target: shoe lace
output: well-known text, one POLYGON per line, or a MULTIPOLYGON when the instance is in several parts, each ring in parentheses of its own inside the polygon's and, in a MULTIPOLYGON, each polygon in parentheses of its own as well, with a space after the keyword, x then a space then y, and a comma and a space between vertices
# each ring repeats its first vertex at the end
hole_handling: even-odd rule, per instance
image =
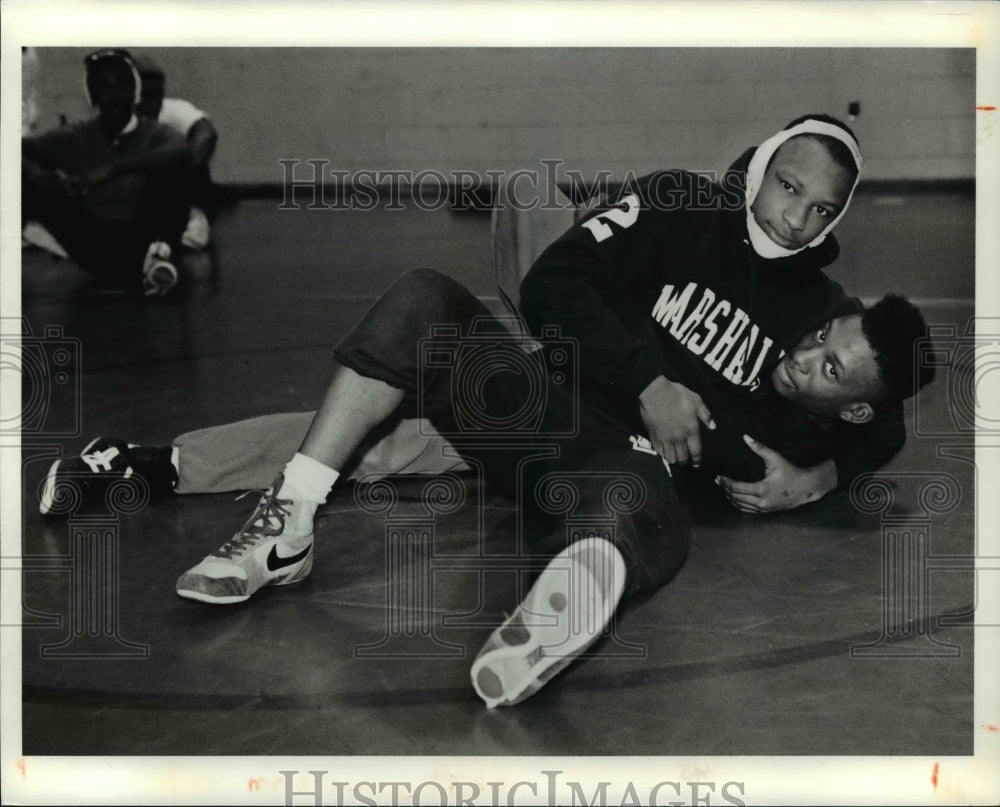
POLYGON ((279 535, 283 532, 286 518, 290 515, 291 499, 279 499, 271 491, 249 491, 237 498, 237 500, 251 493, 258 492, 263 495, 254 512, 240 530, 219 549, 211 554, 215 556, 229 559, 242 554, 261 540, 279 535))

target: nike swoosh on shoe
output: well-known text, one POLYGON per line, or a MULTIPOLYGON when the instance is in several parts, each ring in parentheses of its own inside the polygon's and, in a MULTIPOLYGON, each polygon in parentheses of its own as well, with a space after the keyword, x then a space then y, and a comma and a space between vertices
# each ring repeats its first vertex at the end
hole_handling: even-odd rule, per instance
POLYGON ((266 561, 268 570, 272 572, 299 562, 305 558, 311 550, 311 545, 301 552, 295 555, 287 557, 282 557, 277 554, 276 550, 276 546, 272 546, 266 561))

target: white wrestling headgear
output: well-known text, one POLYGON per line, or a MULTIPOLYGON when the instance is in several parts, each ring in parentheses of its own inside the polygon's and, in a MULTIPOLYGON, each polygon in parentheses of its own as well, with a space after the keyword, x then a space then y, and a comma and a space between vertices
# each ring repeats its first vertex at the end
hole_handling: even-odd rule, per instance
POLYGON ((90 90, 88 80, 91 66, 101 60, 108 58, 115 58, 128 65, 132 73, 135 85, 134 101, 137 105, 141 99, 141 78, 134 60, 129 52, 123 49, 100 49, 87 55, 84 60, 85 67, 84 82, 85 95, 90 105, 95 106, 90 90))
POLYGON ((783 130, 766 140, 757 148, 750 161, 746 177, 746 211, 748 232, 754 250, 761 258, 770 259, 788 256, 820 244, 845 214, 860 178, 863 161, 857 141, 844 129, 836 125, 815 119, 809 119, 783 130), (790 138, 804 134, 818 134, 832 137, 847 145, 858 169, 846 201, 837 217, 811 242, 797 249, 787 249, 774 242, 756 223, 751 208, 759 190, 769 162, 780 146, 790 138))

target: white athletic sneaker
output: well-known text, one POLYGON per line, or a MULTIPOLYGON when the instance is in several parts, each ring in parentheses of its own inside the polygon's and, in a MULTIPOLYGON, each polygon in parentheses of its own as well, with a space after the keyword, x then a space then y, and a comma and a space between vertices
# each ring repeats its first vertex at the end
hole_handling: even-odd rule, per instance
POLYGON ((145 296, 164 296, 178 284, 178 273, 176 267, 168 260, 171 255, 170 246, 165 242, 157 241, 150 244, 143 265, 143 291, 145 296))
POLYGON ((280 474, 271 489, 264 494, 253 514, 240 531, 221 547, 182 575, 177 581, 176 592, 182 597, 215 604, 231 604, 245 601, 263 586, 291 584, 305 579, 311 571, 313 560, 313 526, 314 512, 291 500, 278 498, 284 478, 280 474))
POLYGON ((188 223, 181 239, 182 244, 192 250, 204 249, 208 245, 210 238, 210 226, 206 214, 199 208, 193 206, 190 210, 188 223))
POLYGON ((471 666, 471 680, 477 692, 489 708, 516 704, 534 694, 597 640, 612 617, 624 590, 626 572, 623 559, 611 543, 603 539, 588 538, 571 545, 554 557, 536 581, 526 598, 485 643, 471 666))

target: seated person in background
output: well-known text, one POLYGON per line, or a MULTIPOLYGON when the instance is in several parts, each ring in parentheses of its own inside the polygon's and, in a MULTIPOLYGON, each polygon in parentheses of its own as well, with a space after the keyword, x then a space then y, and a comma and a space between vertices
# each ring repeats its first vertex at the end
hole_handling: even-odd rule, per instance
POLYGON ((141 80, 141 97, 136 110, 139 114, 169 127, 186 139, 191 152, 192 169, 189 175, 191 183, 191 207, 187 224, 181 243, 192 249, 203 249, 209 242, 209 223, 214 216, 215 206, 210 168, 210 161, 216 149, 219 134, 206 113, 184 99, 165 97, 165 73, 150 57, 139 56, 136 61, 141 80))
POLYGON ((139 96, 140 78, 129 53, 123 50, 99 50, 85 58, 85 81, 90 102, 99 109, 96 118, 22 140, 22 217, 45 227, 79 267, 94 276, 99 289, 125 291, 142 290, 146 296, 163 296, 178 283, 178 272, 169 259, 186 225, 189 204, 185 174, 191 159, 186 141, 164 125, 137 117, 134 108, 139 96))

